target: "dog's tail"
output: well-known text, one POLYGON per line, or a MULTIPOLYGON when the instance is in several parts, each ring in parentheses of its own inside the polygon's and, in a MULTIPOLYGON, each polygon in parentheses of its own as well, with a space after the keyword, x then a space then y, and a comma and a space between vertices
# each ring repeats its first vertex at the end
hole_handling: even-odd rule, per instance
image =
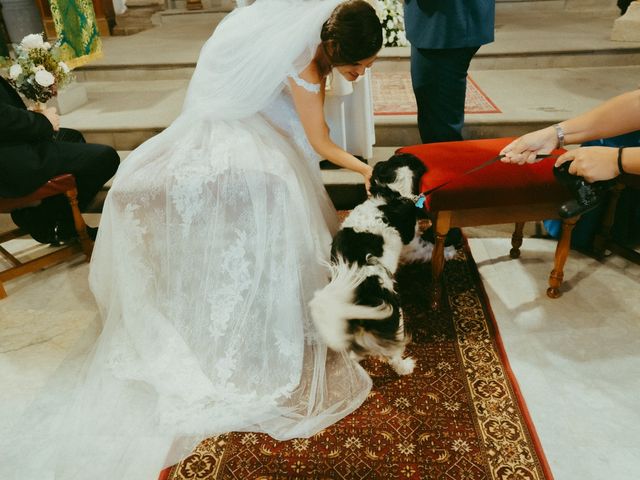
POLYGON ((317 330, 324 342, 333 350, 347 350, 351 343, 351 335, 348 330, 349 326, 348 321, 352 319, 373 320, 380 320, 388 318, 393 312, 393 306, 384 303, 376 307, 355 304, 356 289, 367 277, 366 273, 356 265, 350 265, 341 258, 334 264, 328 265, 331 272, 331 282, 322 289, 317 291, 309 304, 311 315, 317 330))

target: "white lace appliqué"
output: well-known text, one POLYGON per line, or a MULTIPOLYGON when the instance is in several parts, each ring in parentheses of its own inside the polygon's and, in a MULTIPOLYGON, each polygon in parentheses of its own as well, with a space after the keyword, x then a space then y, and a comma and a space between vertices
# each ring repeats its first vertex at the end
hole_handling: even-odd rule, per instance
POLYGON ((289 76, 297 85, 312 93, 316 94, 320 92, 321 85, 319 84, 309 82, 303 79, 297 74, 293 74, 289 76))

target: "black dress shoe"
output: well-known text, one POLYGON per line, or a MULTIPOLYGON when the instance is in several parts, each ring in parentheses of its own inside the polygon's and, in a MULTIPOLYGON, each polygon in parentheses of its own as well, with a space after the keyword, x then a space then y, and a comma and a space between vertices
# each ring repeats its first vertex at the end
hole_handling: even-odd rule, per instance
MULTIPOLYGON (((42 243, 49 243, 55 246, 67 245, 78 240, 78 234, 74 227, 72 228, 67 225, 57 223, 54 229, 53 236, 48 238, 51 240, 47 242, 42 242, 42 240, 36 239, 42 243)), ((89 238, 93 241, 95 241, 97 235, 98 229, 97 227, 92 227, 86 226, 86 232, 89 238)), ((30 235, 35 238, 33 234, 30 235)))
POLYGON ((608 191, 615 185, 615 180, 600 181, 591 183, 587 182, 583 177, 571 174, 568 171, 571 162, 566 162, 558 167, 554 167, 554 174, 557 180, 569 189, 574 199, 568 201, 561 205, 558 212, 560 217, 564 219, 571 218, 588 212, 599 206, 605 199, 608 191))

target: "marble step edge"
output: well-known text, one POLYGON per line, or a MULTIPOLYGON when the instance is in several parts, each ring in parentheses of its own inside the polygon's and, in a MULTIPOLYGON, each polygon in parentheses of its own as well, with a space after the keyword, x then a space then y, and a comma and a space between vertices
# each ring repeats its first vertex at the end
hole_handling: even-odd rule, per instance
POLYGON ((229 10, 224 7, 215 7, 213 8, 204 8, 200 10, 174 9, 168 10, 164 10, 154 13, 151 18, 151 21, 154 26, 158 26, 166 24, 185 24, 192 21, 194 15, 198 15, 198 20, 208 20, 213 28, 217 24, 229 13, 229 10))
MULTIPOLYGON (((337 168, 335 169, 322 169, 321 172, 324 185, 363 185, 362 175, 343 168, 337 168)), ((367 162, 373 166, 380 161, 388 159, 400 147, 394 146, 389 147, 374 147, 374 157, 367 162)), ((121 163, 125 162, 132 150, 118 150, 121 163)), ((108 191, 112 184, 113 179, 112 177, 102 188, 103 191, 108 191)))
MULTIPOLYGON (((334 169, 326 170, 322 169, 321 172, 323 183, 334 205, 338 209, 351 209, 366 198, 362 176, 354 172, 344 169, 334 169)), ((103 187, 94 200, 88 209, 86 213, 101 213, 106 196, 112 184, 113 179, 110 179, 103 187)), ((367 163, 374 165, 379 161, 388 159, 395 151, 398 147, 374 147, 374 157, 367 163)), ((132 151, 118 151, 122 163, 125 161, 132 151)))
MULTIPOLYGON (((563 120, 565 119, 559 115, 557 118, 547 117, 543 119, 529 120, 517 120, 511 121, 507 119, 500 121, 492 121, 468 120, 463 130, 464 138, 490 138, 518 136, 563 120)), ((82 131, 87 141, 91 143, 98 143, 110 145, 119 150, 130 150, 135 148, 164 129, 164 127, 119 129, 92 129, 79 126, 65 125, 82 131)), ((385 147, 396 145, 410 145, 420 143, 419 134, 415 120, 411 120, 412 116, 407 116, 405 120, 401 122, 380 124, 376 122, 376 146, 385 147)))
MULTIPOLYGON (((480 121, 468 120, 463 130, 463 137, 468 138, 492 138, 518 136, 563 120, 565 118, 560 116, 556 117, 547 117, 543 119, 527 120, 480 121)), ((92 129, 79 126, 65 125, 82 131, 87 141, 91 143, 98 143, 110 145, 119 150, 130 150, 135 148, 164 129, 164 127, 119 129, 92 129)), ((385 147, 396 145, 411 145, 420 143, 419 133, 415 120, 411 120, 412 116, 407 116, 405 120, 401 122, 380 124, 376 122, 376 146, 385 147)))
POLYGON ((176 8, 163 10, 157 13, 160 15, 168 17, 174 16, 189 15, 207 15, 213 13, 223 13, 227 14, 231 11, 231 7, 220 5, 207 7, 199 10, 190 10, 186 8, 176 8))
MULTIPOLYGON (((498 54, 478 54, 471 63, 470 70, 498 70, 558 68, 605 67, 640 65, 640 47, 618 50, 590 50, 552 53, 544 52, 525 53, 521 52, 498 54)), ((151 73, 155 79, 190 79, 195 68, 196 61, 176 62, 151 61, 136 64, 130 63, 94 63, 79 68, 74 71, 79 81, 148 81, 151 73)), ((409 55, 389 55, 380 57, 374 68, 379 71, 410 71, 409 55)))

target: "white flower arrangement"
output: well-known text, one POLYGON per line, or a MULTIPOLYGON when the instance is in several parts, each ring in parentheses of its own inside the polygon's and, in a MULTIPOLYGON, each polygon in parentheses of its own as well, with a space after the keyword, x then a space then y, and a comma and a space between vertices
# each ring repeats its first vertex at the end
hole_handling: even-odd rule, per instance
POLYGON ((404 14, 401 0, 378 0, 379 6, 378 12, 383 25, 383 46, 387 47, 404 46, 408 46, 404 28, 404 14))
POLYGON ((3 62, 8 74, 8 81, 20 93, 28 99, 38 103, 44 103, 53 97, 57 95, 58 91, 73 78, 69 68, 60 58, 59 44, 52 45, 44 40, 42 34, 31 34, 24 37, 19 45, 14 45, 14 58, 2 58, 3 62))

